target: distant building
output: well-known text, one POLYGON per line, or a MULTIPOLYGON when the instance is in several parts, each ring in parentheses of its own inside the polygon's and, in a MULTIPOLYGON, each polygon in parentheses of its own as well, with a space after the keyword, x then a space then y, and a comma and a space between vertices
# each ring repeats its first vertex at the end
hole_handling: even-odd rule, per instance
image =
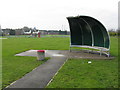
POLYGON ((24 33, 22 29, 2 29, 3 33, 4 36, 9 35, 23 35, 24 33))
POLYGON ((42 36, 43 35, 69 35, 71 33, 68 31, 56 30, 39 30, 42 36))
POLYGON ((5 35, 9 35, 10 34, 10 30, 12 29, 2 29, 4 37, 5 35))
POLYGON ((16 29, 15 31, 15 35, 23 35, 24 33, 25 32, 21 29, 16 29))
POLYGON ((24 27, 23 28, 17 29, 10 29, 8 28, 0 30, 1 33, 2 31, 2 35, 6 36, 7 35, 32 35, 36 34, 36 35, 40 32, 41 35, 68 35, 71 33, 69 31, 65 30, 66 31, 58 30, 39 30, 34 27, 32 30, 32 28, 24 27))

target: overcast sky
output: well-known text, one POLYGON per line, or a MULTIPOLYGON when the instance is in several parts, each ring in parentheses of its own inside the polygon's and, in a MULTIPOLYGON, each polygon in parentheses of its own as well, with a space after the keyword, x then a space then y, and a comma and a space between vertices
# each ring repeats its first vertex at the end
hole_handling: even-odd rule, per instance
POLYGON ((97 19, 108 29, 114 28, 117 29, 118 27, 118 1, 120 0, 0 0, 0 24, 2 28, 21 28, 25 26, 31 27, 32 28, 36 27, 37 29, 44 30, 59 30, 64 28, 68 30, 69 30, 69 25, 67 20, 66 17, 71 16, 84 15, 93 17, 97 19))

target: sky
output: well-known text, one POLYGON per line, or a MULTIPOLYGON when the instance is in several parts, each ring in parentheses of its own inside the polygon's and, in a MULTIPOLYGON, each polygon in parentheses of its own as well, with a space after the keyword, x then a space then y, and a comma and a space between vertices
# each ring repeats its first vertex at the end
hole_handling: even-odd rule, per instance
POLYGON ((44 30, 68 30, 69 32, 69 25, 67 20, 66 17, 73 16, 84 15, 93 17, 100 21, 106 28, 107 29, 117 29, 118 27, 118 1, 120 0, 0 0, 0 22, 1 28, 13 28, 11 29, 21 28, 25 26, 32 28, 36 27, 37 29, 44 30))

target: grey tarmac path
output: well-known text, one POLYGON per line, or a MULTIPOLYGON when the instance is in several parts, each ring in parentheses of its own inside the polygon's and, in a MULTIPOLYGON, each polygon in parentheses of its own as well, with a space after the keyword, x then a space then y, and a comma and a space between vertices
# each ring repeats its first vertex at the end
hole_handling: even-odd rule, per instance
POLYGON ((51 59, 50 59, 43 64, 38 67, 29 73, 25 75, 25 76, 20 79, 16 81, 8 87, 6 88, 45 88, 46 86, 55 74, 64 63, 67 59, 67 57, 63 56, 52 56, 51 59))

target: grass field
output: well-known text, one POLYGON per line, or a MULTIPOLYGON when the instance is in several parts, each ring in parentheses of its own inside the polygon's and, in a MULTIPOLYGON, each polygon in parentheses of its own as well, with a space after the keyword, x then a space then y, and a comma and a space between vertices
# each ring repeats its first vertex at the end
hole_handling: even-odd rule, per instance
POLYGON ((7 38, 9 39, 4 39, 2 42, 3 47, 2 48, 2 53, 3 61, 2 65, 3 69, 3 73, 2 77, 3 76, 2 80, 3 84, 3 88, 5 87, 14 81, 18 79, 24 75, 29 72, 33 69, 39 65, 43 63, 43 61, 37 61, 35 57, 28 57, 14 56, 15 54, 31 49, 47 49, 45 50, 50 49, 67 49, 68 44, 67 46, 68 42, 68 38, 64 38, 64 41, 63 38, 56 38, 58 39, 54 38, 7 38), (59 43, 60 42, 62 43, 59 43))
MULTIPOLYGON (((117 38, 112 37, 111 40, 111 54, 115 56, 116 56, 115 60, 91 60, 92 62, 92 64, 88 65, 86 62, 90 60, 81 60, 71 59, 67 61, 67 62, 59 72, 52 82, 48 87, 49 88, 66 87, 64 88, 70 87, 68 88, 76 87, 85 88, 90 87, 88 88, 97 87, 117 87, 118 83, 117 81, 118 79, 118 71, 117 50, 118 48, 117 43, 117 38), (93 85, 92 83, 93 81, 93 85)), ((57 50, 65 50, 69 49, 69 37, 53 37, 35 38, 20 37, 16 38, 13 37, 6 39, 3 40, 2 45, 2 55, 3 61, 2 66, 3 70, 2 74, 2 80, 3 85, 2 87, 4 88, 11 83, 16 80, 20 78, 24 75, 29 72, 36 67, 41 64, 45 62, 43 61, 37 61, 35 57, 27 57, 13 56, 16 54, 27 50, 34 49, 57 50)))
POLYGON ((111 54, 117 57, 113 60, 101 60, 81 59, 69 59, 59 72, 53 79, 53 81, 46 87, 49 88, 117 88, 118 86, 118 39, 113 37, 111 39, 111 54), (88 60, 89 61, 93 62, 90 64, 88 64, 88 60))

